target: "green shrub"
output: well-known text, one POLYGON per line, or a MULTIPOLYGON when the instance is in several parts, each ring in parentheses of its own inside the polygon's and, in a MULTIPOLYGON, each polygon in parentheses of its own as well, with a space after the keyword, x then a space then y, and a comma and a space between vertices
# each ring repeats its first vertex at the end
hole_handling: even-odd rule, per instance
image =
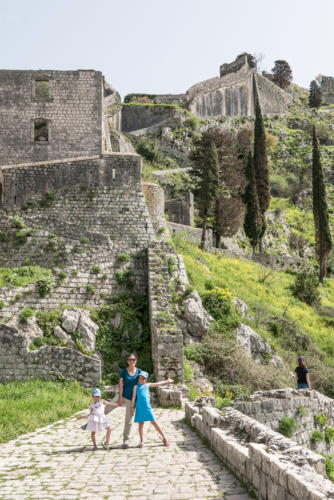
POLYGON ((54 193, 50 191, 46 191, 43 196, 39 203, 41 207, 48 207, 53 205, 54 203, 54 193))
POLYGON ((53 331, 56 326, 61 326, 61 320, 62 310, 57 310, 53 311, 47 311, 49 312, 41 311, 36 312, 36 319, 38 326, 43 330, 43 336, 49 338, 53 338, 53 331))
POLYGON ((41 298, 44 298, 51 291, 55 284, 54 279, 53 277, 49 276, 46 277, 41 279, 36 282, 36 286, 38 293, 41 298))
POLYGON ((219 396, 215 396, 215 407, 219 409, 220 409, 231 406, 232 404, 232 399, 228 398, 223 398, 219 396))
POLYGON ((88 284, 86 287, 86 292, 91 295, 93 295, 95 292, 95 290, 93 286, 88 284))
POLYGON ((0 231, 0 240, 1 242, 5 242, 7 241, 7 237, 5 233, 1 230, 0 231))
POLYGON ((200 119, 196 116, 195 115, 186 119, 184 123, 184 126, 189 128, 194 131, 198 129, 200 125, 200 119))
POLYGON ((101 278, 103 280, 107 280, 108 278, 108 274, 104 273, 101 278))
POLYGON ((96 274, 96 275, 100 273, 101 269, 101 267, 97 265, 95 265, 92 269, 92 273, 96 274))
POLYGON ((314 420, 315 424, 321 427, 325 426, 327 423, 327 417, 325 415, 321 414, 315 414, 314 416, 314 420))
POLYGON ((126 262, 130 261, 131 258, 129 254, 126 253, 122 253, 117 256, 117 260, 120 262, 126 262))
POLYGON ((15 216, 9 217, 9 219, 11 227, 17 229, 21 229, 25 228, 25 224, 21 218, 17 215, 13 215, 15 216))
POLYGON ((58 275, 58 276, 60 280, 64 280, 65 279, 67 275, 64 271, 60 271, 58 275))
POLYGON ((279 423, 279 432, 285 436, 289 438, 291 438, 294 432, 297 430, 298 426, 295 419, 292 417, 283 417, 279 423))
POLYGON ((298 413, 300 417, 304 417, 308 416, 308 411, 305 407, 304 405, 299 405, 298 408, 298 413))
POLYGON ((168 259, 168 274, 171 276, 173 273, 175 269, 175 261, 173 257, 171 255, 168 259))
POLYGON ((213 290, 215 286, 213 280, 209 279, 207 279, 204 284, 206 290, 213 290))
POLYGON ((28 258, 26 259, 25 259, 23 263, 24 265, 25 266, 29 266, 31 264, 31 260, 32 259, 28 258))
POLYGON ((125 271, 117 271, 116 274, 115 273, 117 283, 121 285, 126 284, 132 273, 130 269, 126 269, 125 271))
POLYGON ((295 297, 309 305, 315 305, 320 302, 319 281, 318 277, 314 274, 309 273, 302 271, 296 275, 295 281, 291 287, 292 292, 295 297))
POLYGON ((221 288, 215 287, 202 295, 202 301, 204 306, 207 310, 216 320, 223 319, 223 316, 229 313, 231 309, 233 304, 232 299, 232 295, 229 290, 221 288))
POLYGON ((184 360, 184 378, 185 382, 189 382, 193 374, 193 371, 191 366, 189 362, 185 357, 184 360))
POLYGON ((325 456, 326 462, 326 473, 329 479, 334 482, 334 467, 333 456, 325 456))
POLYGON ((35 312, 33 309, 27 308, 25 308, 21 310, 19 316, 20 320, 22 323, 26 323, 28 319, 34 316, 35 312))
POLYGON ((88 237, 83 237, 80 239, 80 243, 84 244, 88 244, 90 241, 88 237))
POLYGON ((201 392, 198 389, 198 388, 191 384, 188 384, 188 388, 190 392, 189 393, 189 397, 190 401, 195 401, 201 396, 201 392))
POLYGON ((325 439, 328 443, 332 444, 330 443, 334 442, 334 428, 332 427, 326 426, 325 429, 325 439))
POLYGON ((324 441, 324 433, 321 431, 317 429, 314 429, 311 434, 311 441, 314 442, 320 442, 324 441))
POLYGON ((77 276, 79 271, 77 269, 73 269, 75 270, 72 270, 71 274, 75 276, 77 276))
POLYGON ((1 299, 0 304, 0 310, 4 308, 5 306, 4 300, 3 302, 1 299))

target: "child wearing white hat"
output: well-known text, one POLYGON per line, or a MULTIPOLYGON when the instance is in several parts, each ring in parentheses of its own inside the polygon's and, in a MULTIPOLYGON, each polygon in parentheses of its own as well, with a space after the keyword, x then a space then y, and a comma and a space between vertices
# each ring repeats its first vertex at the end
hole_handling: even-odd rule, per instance
POLYGON ((138 383, 134 388, 132 401, 131 412, 134 416, 134 409, 136 409, 134 422, 139 424, 139 428, 140 442, 139 447, 143 447, 144 443, 144 422, 149 421, 155 428, 162 438, 165 446, 170 446, 168 441, 160 427, 156 421, 149 400, 149 387, 155 387, 173 383, 172 379, 167 380, 154 383, 147 383, 148 377, 148 373, 144 371, 140 370, 139 374, 138 383))
MULTIPOLYGON (((104 413, 104 405, 110 405, 115 407, 119 406, 113 402, 109 402, 105 400, 101 399, 101 393, 100 389, 96 388, 92 391, 92 397, 94 402, 90 406, 90 413, 88 417, 88 422, 84 429, 91 432, 91 437, 93 444, 94 450, 97 449, 95 433, 106 429, 106 439, 102 442, 102 446, 104 449, 108 449, 110 439, 111 431, 111 425, 104 413)), ((85 418, 85 416, 79 416, 78 419, 85 418)))

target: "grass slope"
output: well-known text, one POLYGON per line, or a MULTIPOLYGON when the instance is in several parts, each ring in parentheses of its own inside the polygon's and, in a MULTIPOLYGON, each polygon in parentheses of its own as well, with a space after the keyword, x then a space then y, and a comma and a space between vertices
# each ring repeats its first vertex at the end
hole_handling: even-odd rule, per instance
POLYGON ((30 432, 63 418, 65 418, 82 409, 89 406, 91 399, 90 390, 82 387, 76 382, 58 382, 50 381, 32 380, 25 382, 12 382, 5 384, 0 384, 0 443, 4 443, 16 438, 22 434, 30 432))
MULTIPOLYGON (((247 321, 278 353, 285 361, 286 369, 290 370, 294 368, 297 355, 306 354, 309 363, 313 368, 314 380, 319 389, 328 394, 334 395, 334 389, 330 390, 329 386, 333 386, 334 378, 334 319, 328 316, 321 315, 321 311, 306 304, 294 297, 290 288, 294 280, 294 276, 289 273, 274 271, 252 262, 238 259, 225 258, 219 253, 210 254, 177 238, 175 242, 176 249, 183 257, 191 285, 202 295, 207 291, 208 281, 215 286, 229 289, 234 296, 238 297, 247 303, 253 319, 247 321)), ((321 291, 321 307, 331 311, 334 305, 334 279, 326 279, 321 291)))

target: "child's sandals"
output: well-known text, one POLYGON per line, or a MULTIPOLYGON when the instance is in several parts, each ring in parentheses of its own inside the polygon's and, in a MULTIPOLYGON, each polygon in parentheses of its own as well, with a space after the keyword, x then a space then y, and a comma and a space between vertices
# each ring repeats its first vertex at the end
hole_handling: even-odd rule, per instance
POLYGON ((102 444, 103 449, 108 450, 109 448, 109 444, 107 445, 104 440, 101 444, 102 444))

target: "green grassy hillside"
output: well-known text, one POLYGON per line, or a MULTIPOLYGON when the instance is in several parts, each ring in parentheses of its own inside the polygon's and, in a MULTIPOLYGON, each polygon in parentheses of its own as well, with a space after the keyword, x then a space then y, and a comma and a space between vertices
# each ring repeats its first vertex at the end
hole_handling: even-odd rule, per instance
MULTIPOLYGON (((284 361, 284 366, 275 376, 269 366, 258 366, 258 371, 251 364, 243 365, 245 371, 240 380, 230 377, 230 371, 220 373, 221 380, 225 385, 238 383, 242 385, 247 392, 258 389, 259 385, 277 387, 289 385, 294 387, 293 370, 296 365, 296 358, 301 354, 305 355, 311 370, 313 387, 334 397, 334 279, 326 279, 320 291, 321 301, 317 307, 312 307, 294 297, 291 287, 296 277, 290 273, 274 271, 252 262, 239 259, 224 258, 219 252, 213 254, 202 251, 196 247, 184 242, 180 237, 175 242, 176 249, 183 257, 191 285, 204 297, 207 290, 216 287, 229 290, 231 294, 245 301, 249 308, 250 318, 241 320, 247 323, 265 339, 284 361), (255 381, 254 376, 259 378, 255 381)), ((221 349, 226 350, 231 349, 232 335, 220 331, 221 349)), ((237 354, 242 349, 238 347, 234 363, 241 364, 237 354)), ((190 360, 195 358, 190 348, 190 360)), ((208 375, 215 376, 214 372, 206 371, 208 375)))

